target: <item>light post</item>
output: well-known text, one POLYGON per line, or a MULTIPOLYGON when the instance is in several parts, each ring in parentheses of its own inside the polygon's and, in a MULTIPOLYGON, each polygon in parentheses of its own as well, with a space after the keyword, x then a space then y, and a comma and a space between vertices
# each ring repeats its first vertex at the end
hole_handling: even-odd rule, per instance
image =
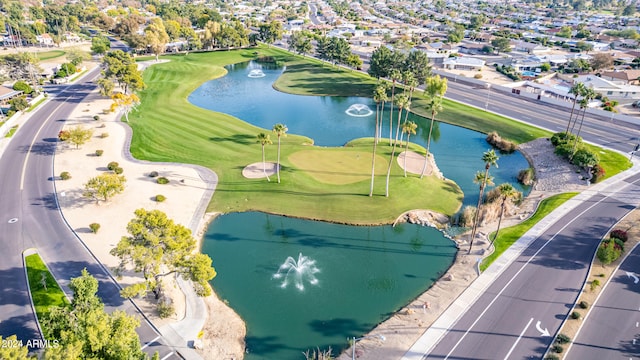
POLYGON ((639 142, 638 143, 635 147, 633 151, 631 151, 629 161, 631 161, 633 157, 634 154, 640 150, 640 139, 638 139, 639 142))
POLYGON ((356 343, 361 340, 368 338, 377 338, 381 340, 381 341, 385 341, 387 339, 382 335, 366 335, 368 336, 359 337, 361 338, 352 337, 352 360, 353 360, 357 359, 355 357, 356 349, 355 351, 356 345, 356 343))
POLYGON ((492 84, 488 83, 486 84, 487 92, 487 96, 485 104, 485 110, 488 110, 488 106, 490 93, 491 85, 492 84))

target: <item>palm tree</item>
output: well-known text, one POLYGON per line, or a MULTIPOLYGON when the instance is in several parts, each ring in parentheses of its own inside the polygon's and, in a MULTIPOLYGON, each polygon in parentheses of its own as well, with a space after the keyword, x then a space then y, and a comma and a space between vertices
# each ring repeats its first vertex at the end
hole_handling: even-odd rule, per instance
POLYGON ((376 105, 375 134, 374 139, 372 161, 371 182, 370 187, 370 191, 369 196, 371 197, 373 195, 375 172, 375 161, 376 155, 377 145, 379 134, 378 125, 381 119, 380 111, 381 105, 385 101, 387 97, 386 92, 386 87, 382 85, 378 85, 374 90, 373 98, 376 105))
POLYGON ((402 127, 402 129, 403 133, 407 133, 407 143, 405 148, 404 163, 404 177, 407 177, 407 172, 406 168, 407 168, 406 162, 408 154, 408 149, 410 137, 411 134, 416 134, 417 124, 412 121, 408 121, 410 122, 405 122, 402 127))
POLYGON ((270 182, 270 179, 266 172, 265 153, 265 145, 273 144, 272 143, 272 142, 269 134, 261 133, 260 132, 257 136, 257 143, 260 143, 262 147, 262 154, 263 172, 268 181, 270 182))
MULTIPOLYGON (((391 147, 392 143, 392 135, 393 121, 392 117, 393 113, 393 106, 394 104, 393 99, 395 99, 395 89, 396 81, 400 79, 401 79, 402 75, 399 70, 395 69, 394 69, 390 71, 389 76, 391 78, 392 82, 392 86, 391 99, 392 99, 390 111, 390 125, 389 144, 391 147)), ((397 141, 397 136, 396 139, 397 141)))
MULTIPOLYGON (((597 93, 591 88, 587 88, 583 94, 583 98, 580 102, 580 107, 583 111, 579 127, 574 140, 574 144, 572 150, 572 155, 575 151, 583 123, 586 111, 588 107, 589 102, 597 96, 597 93)), ((577 120, 577 115, 576 118, 577 120)))
POLYGON ((586 88, 584 84, 579 82, 575 84, 574 84, 569 91, 569 93, 574 95, 572 110, 571 111, 569 121, 565 132, 568 136, 569 130, 569 128, 571 124, 576 104, 578 100, 578 96, 582 96, 586 88))
POLYGON ((490 243, 489 248, 493 245, 494 242, 497 238, 500 230, 501 224, 506 206, 507 200, 514 199, 518 197, 520 192, 515 189, 510 183, 504 183, 498 186, 498 188, 502 200, 501 205, 501 210, 500 212, 498 226, 494 236, 490 243))
POLYGON ((428 138, 427 139, 427 145, 425 159, 425 163, 424 163, 420 178, 424 176, 427 166, 430 150, 430 145, 432 134, 433 126, 436 114, 442 110, 443 97, 447 90, 447 79, 437 75, 426 80, 425 93, 428 97, 429 101, 426 108, 431 112, 431 119, 428 138))
POLYGON ((280 153, 281 137, 284 136, 286 137, 286 133, 288 130, 287 126, 283 124, 279 123, 273 126, 273 131, 276 135, 278 140, 277 159, 277 169, 276 167, 278 183, 280 183, 280 153))
POLYGON ((377 142, 379 142, 381 138, 382 135, 383 121, 382 121, 384 113, 384 108, 387 101, 389 101, 389 98, 387 93, 388 89, 388 83, 383 81, 379 85, 381 89, 380 95, 381 103, 379 121, 379 126, 377 142))
POLYGON ((491 179, 488 173, 491 166, 498 167, 497 162, 499 158, 495 153, 494 149, 491 149, 483 153, 482 160, 485 164, 485 171, 482 178, 478 178, 478 176, 476 173, 476 179, 481 180, 480 191, 476 212, 474 216, 473 226, 471 236, 470 244, 468 253, 470 253, 476 233, 477 227, 478 226, 480 209, 482 202, 486 186, 491 179))
POLYGON ((405 106, 404 107, 405 112, 405 116, 404 120, 402 124, 400 136, 400 145, 402 145, 403 141, 404 133, 403 128, 406 123, 407 125, 408 115, 410 112, 411 102, 409 98, 407 98, 407 102, 405 106))
POLYGON ((403 93, 398 93, 394 99, 394 103, 398 109, 397 125, 396 126, 395 140, 396 144, 399 140, 400 130, 401 126, 400 122, 401 122, 402 113, 403 109, 407 109, 410 105, 410 103, 409 99, 407 95, 403 93))
MULTIPOLYGON (((396 140, 393 144, 392 151, 387 171, 386 180, 385 197, 389 197, 389 188, 390 174, 392 166, 396 148, 397 142, 397 138, 398 134, 396 132, 396 140)), ((395 101, 398 108, 398 127, 399 125, 403 107, 405 106, 408 100, 403 94, 397 94, 395 101)))

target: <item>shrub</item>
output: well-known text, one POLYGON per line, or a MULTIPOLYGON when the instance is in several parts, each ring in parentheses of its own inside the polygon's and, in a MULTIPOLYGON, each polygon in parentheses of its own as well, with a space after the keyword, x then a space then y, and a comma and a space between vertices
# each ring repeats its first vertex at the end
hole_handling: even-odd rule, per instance
POLYGON ((159 313, 160 318, 167 318, 171 316, 175 313, 175 309, 171 301, 160 301, 157 305, 158 315, 159 313))
POLYGON ((71 177, 70 173, 65 171, 60 174, 60 178, 63 180, 67 180, 71 178, 71 177))
POLYGON ((98 223, 91 223, 89 226, 89 227, 94 234, 98 234, 97 233, 100 228, 100 224, 98 223))
POLYGON ((123 173, 123 168, 121 167, 116 167, 113 169, 114 173, 119 175, 123 173))
POLYGON ((100 134, 100 138, 106 138, 110 135, 109 134, 108 132, 104 132, 100 134))
POLYGON ((533 168, 528 168, 520 171, 517 176, 517 180, 522 184, 528 186, 532 185, 535 178, 535 172, 533 168))
POLYGON ((96 150, 95 153, 95 155, 99 157, 103 155, 104 151, 99 149, 100 150, 96 150))
POLYGON ((579 312, 575 311, 573 311, 570 316, 573 319, 580 319, 581 315, 579 312))
POLYGON ((99 115, 95 115, 94 114, 93 119, 97 121, 98 120, 100 119, 99 115))
POLYGON ((158 177, 157 179, 157 183, 160 184, 168 184, 170 180, 165 177, 158 177))
POLYGON ((482 78, 482 74, 475 74, 474 77, 476 79, 480 79, 482 78))
POLYGON ((112 171, 117 167, 119 167, 119 163, 114 161, 113 161, 109 163, 108 162, 107 168, 112 171))
POLYGON ((158 176, 159 175, 157 171, 151 171, 148 176, 152 178, 154 178, 158 176))
POLYGON ((573 145, 570 143, 562 143, 555 147, 554 153, 557 155, 568 159, 571 155, 573 151, 573 145))
POLYGON ((155 196, 155 201, 158 202, 164 202, 166 199, 167 198, 163 195, 159 194, 155 196))
POLYGON ((596 183, 603 179, 605 175, 605 170, 598 164, 596 164, 592 169, 591 171, 592 175, 591 181, 592 183, 596 183))
POLYGON ((590 290, 592 291, 596 291, 595 290, 600 284, 599 280, 595 279, 591 282, 590 286, 590 290))
POLYGON ((587 309, 589 305, 588 302, 584 301, 580 301, 578 305, 581 309, 587 309))
POLYGON ((622 247, 616 243, 614 238, 614 241, 608 240, 604 240, 598 248, 596 255, 603 265, 607 265, 611 263, 619 258, 622 252, 622 247))
POLYGON ((32 87, 24 81, 20 80, 16 82, 15 82, 13 86, 13 90, 19 91, 23 91, 24 94, 31 94, 33 91, 32 87))
POLYGON ((473 225, 473 219, 475 215, 476 209, 474 206, 466 206, 458 215, 458 225, 462 227, 469 227, 473 225))
POLYGON ((627 232, 621 229, 614 229, 610 234, 610 238, 613 238, 621 240, 622 242, 626 242, 628 240, 628 236, 627 232))
POLYGON ((559 360, 559 357, 555 355, 551 354, 549 355, 548 355, 543 359, 546 360, 559 360))
POLYGON ((68 131, 64 130, 61 130, 58 134, 58 138, 60 141, 64 141, 68 140, 70 135, 68 131))
POLYGON ((515 143, 505 139, 502 139, 496 131, 487 134, 486 141, 490 144, 494 146, 503 152, 510 153, 516 150, 517 146, 515 143))
POLYGON ((563 348, 560 344, 554 344, 552 347, 552 351, 556 353, 562 353, 564 349, 563 348))
POLYGON ((573 155, 572 159, 572 163, 581 167, 596 166, 599 162, 599 156, 595 153, 584 148, 580 148, 573 155))
POLYGON ((550 139, 551 143, 555 146, 557 146, 562 143, 571 142, 575 141, 575 135, 570 133, 571 134, 567 134, 564 132, 558 132, 553 135, 550 139))
POLYGON ((571 341, 570 337, 564 334, 560 333, 561 334, 558 334, 555 340, 556 343, 561 344, 565 344, 570 342, 571 341))

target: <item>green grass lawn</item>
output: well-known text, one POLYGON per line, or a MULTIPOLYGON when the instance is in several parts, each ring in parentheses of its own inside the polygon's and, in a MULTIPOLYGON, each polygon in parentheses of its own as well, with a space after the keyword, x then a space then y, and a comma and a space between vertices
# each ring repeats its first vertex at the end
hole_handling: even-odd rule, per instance
POLYGON ((60 57, 65 55, 66 53, 65 51, 59 50, 50 50, 52 51, 38 52, 36 53, 37 59, 41 61, 48 60, 60 57))
POLYGON ((38 254, 34 254, 26 256, 25 260, 30 290, 38 319, 40 320, 48 314, 50 307, 57 306, 61 307, 67 305, 68 301, 60 287, 38 254))
MULTIPOLYGON (((261 147, 256 142, 256 134, 272 129, 261 129, 229 115, 203 109, 188 103, 187 97, 205 81, 223 76, 227 72, 222 66, 254 59, 258 56, 269 56, 280 63, 286 64, 287 70, 273 86, 282 91, 304 95, 370 96, 377 81, 364 74, 335 67, 288 53, 274 48, 259 47, 255 49, 165 56, 171 62, 153 65, 144 72, 144 79, 148 88, 140 92, 141 104, 129 117, 134 131, 131 150, 135 157, 155 161, 169 161, 199 164, 217 171, 219 183, 208 210, 226 212, 255 210, 314 219, 360 224, 390 223, 401 213, 411 209, 424 208, 452 215, 460 207, 462 195, 457 185, 429 178, 420 180, 414 175, 404 179, 401 168, 393 161, 389 198, 384 197, 384 164, 390 151, 388 147, 380 147, 374 196, 369 198, 369 181, 371 140, 354 141, 344 148, 311 148, 312 139, 291 134, 282 139, 282 183, 268 182, 264 179, 245 179, 241 173, 244 166, 261 160, 261 147), (308 165, 313 160, 314 169, 308 165)), ((438 115, 439 120, 484 132, 497 131, 504 137, 520 143, 551 134, 528 125, 447 100, 444 112, 438 115)), ((274 144, 266 147, 267 161, 274 161, 276 157, 276 137, 272 134, 274 144)), ((424 101, 418 94, 411 109, 424 115, 424 101)))
POLYGON ((43 98, 39 100, 28 108, 26 111, 26 112, 30 112, 32 111, 43 102, 47 99, 43 97, 43 98))
MULTIPOLYGON (((501 229, 498 238, 494 241, 495 250, 491 255, 484 259, 480 267, 481 271, 483 271, 505 251, 536 224, 542 219, 565 202, 579 193, 575 192, 571 192, 555 195, 541 201, 535 213, 529 218, 523 222, 514 226, 501 229)), ((491 240, 495 233, 495 231, 488 236, 491 240)))
POLYGON ((627 156, 620 154, 620 153, 598 147, 590 144, 584 143, 587 148, 593 152, 599 155, 600 159, 600 164, 605 171, 605 175, 602 180, 616 175, 625 170, 629 169, 632 165, 627 156))
POLYGON ((19 125, 14 125, 16 126, 11 127, 5 136, 5 138, 9 138, 13 136, 17 130, 18 126, 19 125))
MULTIPOLYGON (((282 139, 282 183, 260 179, 246 179, 240 174, 246 165, 261 161, 261 145, 255 142, 257 133, 272 129, 261 129, 231 116, 206 110, 190 104, 187 100, 188 95, 206 81, 226 74, 225 65, 253 59, 257 50, 261 55, 274 56, 278 61, 299 60, 285 52, 274 49, 261 48, 226 52, 202 53, 166 57, 170 62, 152 66, 143 73, 147 89, 140 92, 141 104, 129 117, 134 133, 131 149, 134 157, 156 161, 170 161, 200 164, 216 171, 219 177, 219 183, 208 210, 226 212, 254 210, 306 218, 358 224, 392 223, 399 214, 411 209, 424 208, 451 215, 461 206, 462 194, 457 184, 432 178, 403 177, 401 168, 393 162, 389 198, 384 197, 385 177, 378 166, 374 196, 369 198, 369 174, 372 145, 370 141, 357 146, 334 148, 310 147, 311 138, 290 134, 282 139), (338 165, 330 170, 331 159, 356 159, 359 157, 368 161, 338 165), (313 172, 308 165, 299 166, 305 157, 315 159, 326 158, 313 172), (347 168, 351 175, 344 174, 347 168)), ((272 134, 274 144, 266 147, 266 160, 275 161, 277 152, 276 137, 272 134)), ((389 147, 378 152, 379 157, 385 157, 389 147)))

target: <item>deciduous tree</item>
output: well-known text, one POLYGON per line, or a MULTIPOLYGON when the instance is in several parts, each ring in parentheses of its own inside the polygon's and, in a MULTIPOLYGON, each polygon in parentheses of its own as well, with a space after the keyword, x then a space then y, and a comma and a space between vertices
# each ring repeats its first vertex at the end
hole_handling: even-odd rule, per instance
POLYGON ((111 106, 111 111, 114 111, 120 108, 124 113, 126 121, 128 122, 128 115, 136 106, 140 104, 140 98, 135 94, 128 94, 117 92, 111 96, 113 102, 111 106))
POLYGON ((116 271, 120 273, 129 266, 133 266, 135 272, 141 272, 144 277, 145 281, 123 290, 122 295, 126 297, 141 295, 151 291, 159 298, 161 291, 161 277, 176 273, 189 280, 193 280, 197 295, 206 296, 211 292, 207 282, 217 275, 211 264, 211 258, 207 255, 196 252, 196 241, 193 237, 190 230, 168 218, 166 214, 158 210, 149 211, 144 209, 139 209, 134 212, 136 217, 129 222, 127 229, 129 236, 123 236, 117 246, 109 252, 121 260, 116 271))
POLYGON ((89 179, 89 181, 84 185, 85 189, 83 196, 98 201, 102 200, 106 202, 112 197, 124 191, 126 180, 124 176, 115 174, 105 173, 89 179))
POLYGON ((76 126, 68 131, 68 137, 67 141, 75 145, 77 150, 81 145, 86 143, 90 139, 93 134, 93 130, 89 129, 85 129, 84 127, 80 126, 76 126))

